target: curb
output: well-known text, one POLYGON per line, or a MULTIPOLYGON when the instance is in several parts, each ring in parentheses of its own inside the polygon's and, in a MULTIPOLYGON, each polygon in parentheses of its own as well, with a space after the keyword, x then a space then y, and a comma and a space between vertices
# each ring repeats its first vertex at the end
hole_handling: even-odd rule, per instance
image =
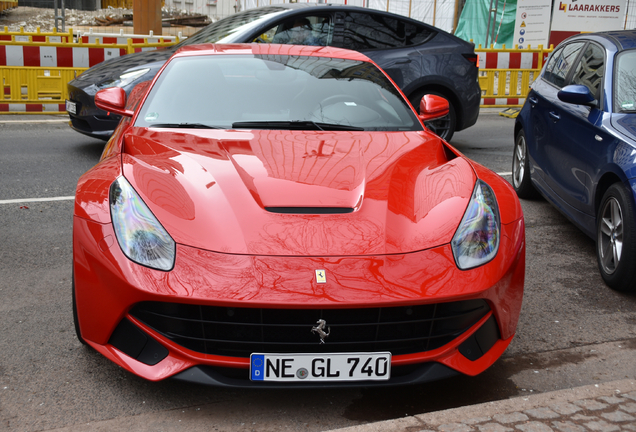
MULTIPOLYGON (((392 420, 349 427, 334 430, 330 432, 413 432, 433 429, 438 430, 446 430, 447 428, 438 429, 438 426, 463 424, 468 425, 490 420, 493 416, 525 411, 540 408, 547 408, 562 404, 606 396, 610 397, 636 391, 636 381, 631 379, 625 379, 605 383, 555 391, 539 394, 502 400, 423 414, 392 420)), ((471 429, 458 429, 456 430, 471 430, 471 429)))

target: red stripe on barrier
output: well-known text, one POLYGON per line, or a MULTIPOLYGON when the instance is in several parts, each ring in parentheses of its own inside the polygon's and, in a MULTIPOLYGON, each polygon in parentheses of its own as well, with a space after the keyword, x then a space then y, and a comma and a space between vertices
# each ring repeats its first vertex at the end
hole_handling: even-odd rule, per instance
POLYGON ((497 67, 498 58, 498 54, 496 53, 486 53, 486 57, 485 68, 488 69, 496 69, 497 67))
POLYGON ((73 55, 72 48, 68 47, 56 47, 57 55, 57 67, 73 67, 73 55))
POLYGON ((89 41, 89 37, 87 36, 82 36, 81 39, 83 43, 88 43, 89 41))
POLYGON ((0 112, 9 112, 9 104, 0 104, 0 112))
POLYGON ((518 105, 519 103, 519 99, 517 98, 511 98, 507 99, 507 104, 510 105, 518 105))
POLYGON ((484 98, 483 101, 483 105, 495 105, 496 103, 496 99, 494 98, 484 98))
POLYGON ((521 65, 521 53, 516 52, 514 53, 510 53, 509 68, 512 69, 520 69, 521 65))
POLYGON ((59 104, 58 107, 58 111, 63 112, 67 111, 66 110, 66 108, 65 104, 59 104))
POLYGON ((533 69, 537 69, 538 67, 539 61, 538 63, 539 55, 538 53, 533 53, 532 63, 532 67, 533 69))
POLYGON ((144 43, 144 39, 142 38, 132 38, 132 43, 135 44, 139 44, 144 43))
POLYGON ((11 41, 11 35, 0 35, 0 41, 11 41))
POLYGON ((120 49, 120 56, 123 56, 127 54, 127 49, 120 49))
POLYGON ((4 95, 9 95, 11 94, 11 90, 9 86, 4 86, 4 95))
POLYGON ((40 67, 40 50, 39 46, 23 46, 24 66, 26 67, 40 67))
POLYGON ((5 46, 0 46, 0 66, 5 66, 7 65, 6 52, 5 46))
POLYGON ((26 104, 26 112, 41 112, 43 111, 43 107, 42 104, 26 104))
POLYGON ((107 44, 116 44, 117 42, 117 38, 115 37, 103 37, 103 39, 102 43, 107 44))
POLYGON ((88 53, 89 51, 89 67, 91 67, 104 61, 105 56, 104 51, 104 49, 100 48, 89 48, 88 53))
POLYGON ((46 42, 46 36, 39 36, 33 35, 32 38, 32 42, 46 42))

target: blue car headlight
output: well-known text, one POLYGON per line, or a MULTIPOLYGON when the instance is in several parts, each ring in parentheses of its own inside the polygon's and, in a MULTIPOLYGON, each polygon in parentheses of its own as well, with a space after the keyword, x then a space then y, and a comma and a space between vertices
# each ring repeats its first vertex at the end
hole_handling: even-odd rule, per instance
POLYGON ((465 270, 485 264, 496 256, 500 241, 500 216, 497 202, 493 191, 484 181, 477 180, 473 193, 464 216, 451 242, 454 257, 457 265, 460 269, 465 270))
POLYGON ((170 271, 174 266, 176 246, 174 241, 152 213, 136 192, 124 177, 120 177, 111 184, 109 197, 112 222, 119 245, 124 254, 131 260, 139 264, 159 270, 170 271))

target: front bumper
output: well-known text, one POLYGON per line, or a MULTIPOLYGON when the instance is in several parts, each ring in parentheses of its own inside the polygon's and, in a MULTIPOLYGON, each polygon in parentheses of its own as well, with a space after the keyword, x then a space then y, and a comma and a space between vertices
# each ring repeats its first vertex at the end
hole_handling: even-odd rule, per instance
POLYGON ((70 82, 67 86, 69 95, 69 100, 76 104, 77 110, 75 114, 69 113, 70 123, 71 128, 78 132, 91 137, 106 140, 110 138, 118 124, 121 118, 121 116, 106 112, 96 107, 94 103, 94 96, 98 89, 93 85, 83 88, 75 87, 70 82))
MULTIPOLYGON (((248 377, 249 358, 197 352, 178 344, 133 316, 130 311, 141 302, 167 302, 193 305, 248 308, 297 309, 334 309, 409 306, 484 299, 491 310, 459 336, 432 350, 392 356, 393 378, 381 383, 358 382, 353 385, 390 385, 430 381, 459 373, 476 375, 488 368, 504 351, 514 336, 521 306, 525 265, 525 247, 523 219, 503 226, 499 253, 492 262, 467 272, 457 269, 449 245, 410 254, 368 257, 262 257, 221 254, 179 245, 174 269, 170 272, 156 271, 133 263, 122 254, 110 224, 91 222, 76 216, 74 220, 74 271, 79 324, 83 338, 98 351, 125 369, 152 381, 173 377, 184 380, 224 386, 289 387, 289 384, 252 383, 248 377), (113 338, 123 321, 131 323, 144 341, 152 341, 144 352, 145 343, 131 351, 113 338), (489 325, 496 329, 497 338, 471 361, 466 356, 489 325), (317 284, 313 275, 316 269, 325 269, 330 277, 326 284, 317 284), (158 358, 156 364, 147 358, 158 358)), ((307 383, 319 387, 349 385, 353 383, 307 383)))

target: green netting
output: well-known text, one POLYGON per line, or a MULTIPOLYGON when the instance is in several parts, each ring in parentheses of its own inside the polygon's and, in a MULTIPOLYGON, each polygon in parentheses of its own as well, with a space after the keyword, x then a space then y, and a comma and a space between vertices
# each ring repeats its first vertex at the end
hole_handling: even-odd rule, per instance
MULTIPOLYGON (((460 17, 455 35, 460 38, 467 41, 472 40, 476 46, 482 45, 485 48, 488 22, 488 12, 491 5, 491 0, 467 0, 460 17)), ((495 45, 495 48, 500 48, 505 44, 508 48, 513 48, 513 41, 516 13, 517 0, 493 0, 493 10, 497 1, 499 1, 495 21, 494 41, 492 35, 488 39, 488 45, 495 45)))

